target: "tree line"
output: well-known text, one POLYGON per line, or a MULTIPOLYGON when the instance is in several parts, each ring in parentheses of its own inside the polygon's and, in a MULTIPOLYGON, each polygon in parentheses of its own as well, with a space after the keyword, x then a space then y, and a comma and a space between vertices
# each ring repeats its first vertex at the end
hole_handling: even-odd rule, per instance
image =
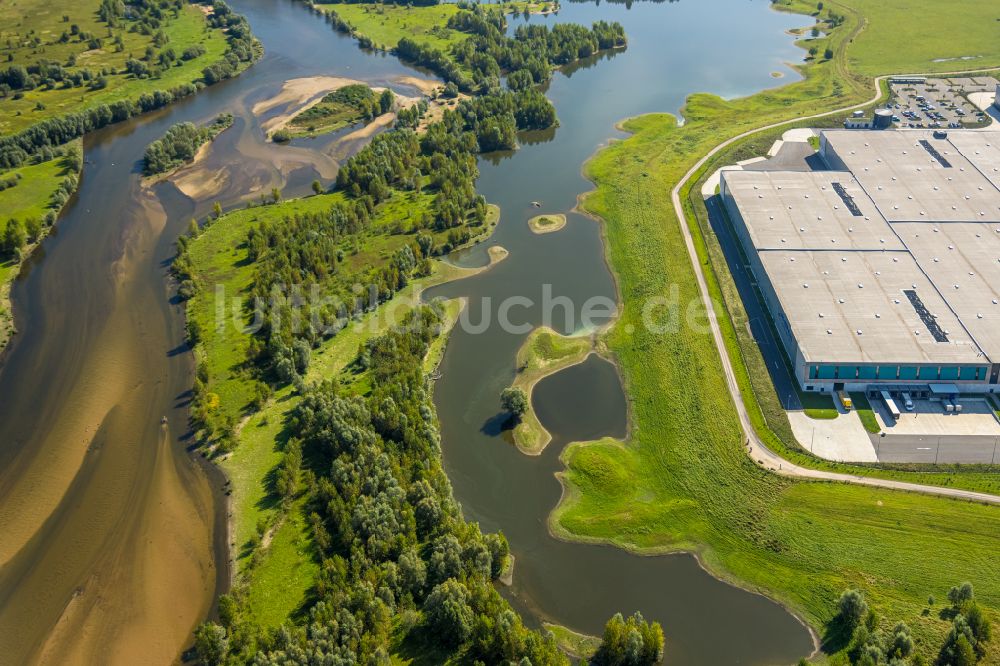
POLYGON ((16 167, 25 162, 30 155, 45 147, 58 146, 97 129, 164 106, 184 97, 194 94, 199 88, 232 76, 240 69, 242 63, 250 62, 258 56, 259 48, 244 17, 234 13, 223 0, 215 0, 212 14, 208 19, 210 25, 225 30, 228 43, 227 52, 221 60, 205 68, 200 81, 181 85, 167 90, 160 90, 140 94, 135 100, 121 100, 108 104, 101 104, 88 109, 41 121, 13 135, 0 137, 0 168, 16 167))

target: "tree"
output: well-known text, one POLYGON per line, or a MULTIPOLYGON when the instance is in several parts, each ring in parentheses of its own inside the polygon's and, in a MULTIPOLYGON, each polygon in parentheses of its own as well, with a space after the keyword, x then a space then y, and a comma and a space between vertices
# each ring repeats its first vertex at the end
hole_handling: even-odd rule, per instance
POLYGON ((832 49, 828 47, 825 51, 824 54, 824 59, 829 60, 830 60, 834 57, 834 53, 832 49))
POLYGON ((977 641, 981 643, 990 641, 991 635, 991 626, 989 620, 975 602, 967 602, 963 610, 963 612, 971 630, 977 641))
POLYGON ((868 607, 861 592, 855 589, 850 589, 843 592, 838 602, 838 608, 839 612, 838 616, 847 627, 852 630, 858 626, 868 613, 868 607))
POLYGON ((503 409, 511 413, 515 419, 519 420, 528 409, 528 400, 524 391, 519 388, 506 388, 501 394, 501 404, 503 409))
POLYGON ((658 622, 648 623, 638 611, 626 620, 617 612, 606 625, 601 644, 593 659, 593 663, 602 666, 644 666, 659 663, 663 658, 663 650, 664 642, 662 629, 658 622))
POLYGON ((314 193, 318 195, 322 193, 323 189, 322 183, 318 179, 313 181, 312 182, 312 189, 314 193))
POLYGON ((32 242, 38 241, 41 235, 42 225, 41 219, 35 216, 30 216, 24 219, 24 227, 27 239, 32 242))
POLYGON ((380 112, 384 114, 390 111, 392 108, 395 98, 394 94, 391 89, 386 88, 381 94, 378 100, 380 112))
POLYGON ((449 578, 434 588, 428 596, 424 604, 425 622, 435 637, 450 646, 457 646, 467 640, 472 632, 474 618, 472 610, 468 604, 468 590, 463 584, 453 578, 449 578))
POLYGON ((973 600, 974 596, 974 588, 970 582, 965 582, 957 586, 953 586, 948 593, 948 600, 956 607, 960 606, 962 603, 973 600))
POLYGON ((975 666, 977 659, 974 649, 968 640, 965 635, 959 635, 954 646, 952 658, 950 666, 975 666))
POLYGON ((13 256, 17 255, 27 242, 27 234, 21 220, 12 218, 8 220, 3 237, 3 247, 4 253, 13 256))
POLYGON ((207 666, 211 666, 222 663, 228 651, 228 640, 226 636, 226 630, 221 626, 213 622, 205 622, 199 626, 195 632, 195 649, 201 662, 207 666))

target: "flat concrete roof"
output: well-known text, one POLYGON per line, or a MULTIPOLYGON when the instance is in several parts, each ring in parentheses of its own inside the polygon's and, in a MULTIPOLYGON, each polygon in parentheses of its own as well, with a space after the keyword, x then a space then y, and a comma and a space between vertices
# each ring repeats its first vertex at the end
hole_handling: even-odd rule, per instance
POLYGON ((995 360, 1000 361, 1000 223, 950 223, 938 224, 916 223, 893 223, 893 227, 905 243, 915 260, 939 290, 979 345, 995 360))
POLYGON ((739 207, 754 245, 757 249, 874 250, 900 250, 903 246, 857 181, 848 172, 784 172, 744 171, 723 171, 727 189, 739 207), (853 214, 847 201, 837 192, 838 188, 854 203, 858 215, 853 214))
MULTIPOLYGON (((844 130, 824 131, 825 141, 856 178, 888 221, 1000 221, 1000 189, 973 164, 967 156, 975 156, 976 145, 984 148, 998 137, 992 132, 950 131, 948 139, 935 139, 932 131, 883 131, 871 132, 844 130), (961 152, 952 141, 952 137, 963 133, 961 152)), ((989 165, 984 154, 982 164, 990 169, 995 165, 989 165)))
POLYGON ((766 250, 759 254, 806 362, 827 363, 934 363, 951 364, 984 362, 978 348, 908 252, 848 251, 843 252, 766 250), (948 342, 937 342, 903 290, 914 290, 937 323, 947 334, 948 342))
POLYGON ((1000 132, 965 132, 957 131, 949 134, 949 141, 996 187, 1000 189, 1000 132))

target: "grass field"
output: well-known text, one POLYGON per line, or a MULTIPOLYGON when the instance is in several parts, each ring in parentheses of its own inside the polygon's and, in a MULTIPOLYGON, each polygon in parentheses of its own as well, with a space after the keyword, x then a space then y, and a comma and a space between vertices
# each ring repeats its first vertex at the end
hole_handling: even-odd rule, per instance
POLYGON ((1000 30, 998 24, 1000 9, 996 4, 979 0, 951 0, 945 3, 934 0, 847 0, 847 4, 861 12, 869 25, 855 40, 848 52, 849 64, 853 70, 871 75, 890 73, 951 71, 1000 66, 1000 30))
POLYGON ((13 94, 0 98, 0 134, 14 133, 44 119, 123 99, 134 99, 144 92, 167 89, 200 79, 204 68, 221 59, 227 48, 227 39, 221 31, 207 29, 203 12, 196 5, 186 4, 177 16, 168 11, 162 29, 168 39, 165 46, 173 49, 178 56, 189 46, 199 45, 205 50, 202 55, 167 68, 157 77, 138 79, 124 72, 124 64, 129 57, 141 58, 154 37, 129 31, 127 21, 113 33, 122 37, 122 46, 119 52, 113 44, 107 24, 98 19, 97 10, 100 4, 97 0, 13 0, 0 5, 0 56, 10 64, 28 65, 44 59, 64 65, 75 59, 71 70, 88 69, 96 73, 109 69, 106 88, 93 90, 87 86, 63 88, 61 84, 51 89, 44 86, 28 91, 18 100, 13 94), (90 33, 103 41, 102 48, 91 49, 89 43, 73 36, 65 43, 60 41, 61 33, 69 30, 76 24, 81 33, 90 33), (36 46, 32 41, 37 36, 42 43, 36 46))
MULTIPOLYGON (((723 139, 755 126, 863 101, 871 95, 869 79, 847 69, 845 54, 861 23, 850 2, 832 4, 846 19, 823 40, 835 50, 835 58, 805 66, 806 80, 741 100, 725 101, 706 95, 693 95, 684 111, 686 124, 679 128, 671 116, 651 115, 629 120, 625 126, 634 135, 601 151, 586 167, 597 188, 585 201, 586 208, 606 220, 609 259, 617 275, 623 300, 623 316, 606 340, 619 361, 633 408, 634 436, 627 444, 608 440, 571 446, 563 455, 570 498, 550 518, 554 530, 569 537, 603 541, 645 551, 694 550, 715 573, 776 596, 803 614, 820 631, 832 616, 838 594, 849 585, 864 589, 886 627, 902 619, 913 627, 920 653, 932 659, 950 623, 925 609, 928 595, 940 596, 960 579, 974 581, 980 600, 996 620, 1000 603, 997 561, 985 554, 1000 548, 1000 509, 924 496, 835 484, 788 481, 759 469, 745 453, 737 419, 710 334, 685 328, 671 336, 656 336, 644 329, 639 312, 646 299, 679 287, 681 300, 700 300, 679 225, 670 202, 670 190, 698 158, 723 139)), ((700 187, 684 193, 700 258, 706 268, 717 311, 721 312, 727 347, 745 395, 766 394, 778 403, 766 372, 751 380, 763 360, 747 360, 736 331, 744 328, 730 309, 739 302, 720 251, 703 217, 694 215, 700 187)), ((996 491, 996 473, 947 473, 862 470, 874 474, 996 491)), ((743 141, 705 167, 705 174, 725 163, 762 153, 773 137, 743 141)), ((754 401, 750 410, 759 430, 770 427, 772 414, 754 401)), ((865 30, 877 36, 895 27, 871 19, 865 30)), ((829 643, 833 663, 844 663, 841 644, 829 643)), ((995 642, 985 660, 992 664, 1000 658, 995 642)))
POLYGON ((345 3, 320 6, 332 10, 353 27, 358 34, 368 37, 376 47, 385 50, 393 49, 403 37, 447 51, 451 45, 467 38, 465 33, 444 27, 450 17, 459 11, 456 4, 449 3, 425 6, 383 5, 379 4, 345 3))

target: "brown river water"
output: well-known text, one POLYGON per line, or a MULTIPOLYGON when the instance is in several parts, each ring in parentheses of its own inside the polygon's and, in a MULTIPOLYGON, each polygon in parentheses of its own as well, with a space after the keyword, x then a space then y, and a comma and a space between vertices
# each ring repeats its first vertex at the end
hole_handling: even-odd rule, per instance
MULTIPOLYGON (((183 335, 183 312, 167 276, 175 240, 192 216, 204 216, 216 200, 229 209, 278 185, 287 197, 306 194, 315 177, 330 181, 336 161, 362 145, 341 136, 280 147, 266 144, 252 105, 275 94, 286 79, 320 75, 349 77, 415 94, 395 80, 402 76, 425 76, 388 55, 365 53, 298 4, 285 0, 232 0, 264 44, 266 56, 241 76, 158 112, 94 133, 85 139, 86 162, 79 191, 15 285, 12 293, 18 330, 0 368, 0 664, 156 664, 176 661, 230 579, 222 476, 194 453, 186 415, 194 365, 183 335), (225 110, 237 117, 199 165, 218 187, 192 200, 169 183, 143 188, 139 163, 145 146, 178 120, 204 121, 225 110)), ((612 612, 638 610, 665 625, 671 664, 786 664, 811 651, 811 638, 799 622, 775 603, 713 579, 690 556, 636 557, 614 548, 557 542, 545 529, 546 516, 559 498, 557 453, 567 441, 626 433, 626 402, 613 366, 595 357, 537 384, 534 407, 555 438, 541 457, 521 456, 497 433, 497 395, 513 376, 513 357, 524 334, 510 335, 493 326, 478 335, 457 329, 446 354, 435 396, 442 424, 446 468, 468 518, 506 533, 518 562, 509 598, 534 624, 546 619, 595 634, 612 612), (713 638, 722 626, 729 639, 723 644, 713 638)), ((771 12, 766 2, 709 0, 662 4, 564 4, 560 15, 531 21, 621 20, 630 38, 629 49, 558 72, 548 90, 562 123, 556 131, 523 138, 520 152, 482 158, 479 190, 504 213, 493 242, 510 249, 511 256, 492 270, 437 290, 430 295, 467 295, 473 312, 488 310, 479 297, 537 296, 544 285, 578 303, 593 295, 616 298, 596 223, 573 213, 565 230, 541 237, 527 231, 533 201, 544 202, 545 212, 567 212, 590 185, 580 174, 581 164, 615 132, 614 121, 641 112, 678 110, 685 96, 701 89, 724 95, 745 94, 774 84, 769 74, 801 56, 783 32, 803 20, 771 12)), ((485 246, 456 259, 469 265, 484 261, 485 246)), ((540 323, 538 311, 522 310, 526 323, 540 323)))

